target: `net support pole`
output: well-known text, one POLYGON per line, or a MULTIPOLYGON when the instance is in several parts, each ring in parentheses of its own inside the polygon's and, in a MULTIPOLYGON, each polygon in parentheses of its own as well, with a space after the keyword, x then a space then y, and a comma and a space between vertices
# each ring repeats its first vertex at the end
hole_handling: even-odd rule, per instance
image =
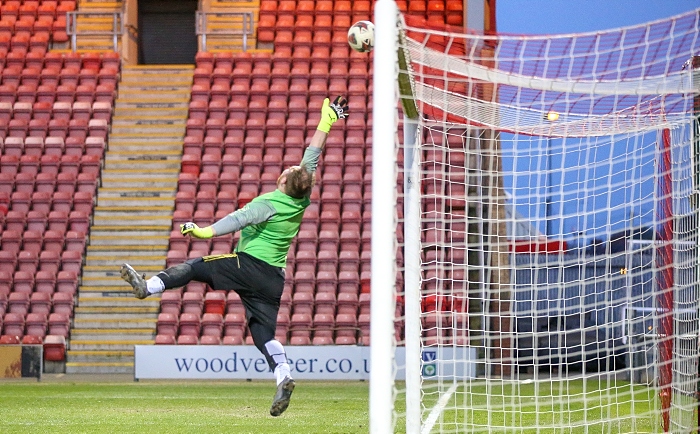
POLYGON ((660 163, 661 169, 660 178, 663 197, 659 205, 661 221, 657 251, 658 282, 659 290, 658 302, 660 313, 659 326, 661 337, 659 345, 659 378, 660 396, 662 411, 662 425, 664 432, 670 432, 672 395, 674 338, 674 308, 673 227, 671 152, 671 141, 669 129, 663 129, 661 133, 661 154, 660 163))
MULTIPOLYGON (((694 221, 697 226, 700 221, 700 95, 696 94, 693 99, 693 110, 691 134, 691 144, 693 188, 691 199, 691 209, 694 215, 694 221)), ((698 427, 700 427, 700 354, 699 352, 697 363, 697 372, 695 397, 697 402, 697 408, 696 410, 698 427)), ((694 85, 698 80, 697 76, 700 76, 700 56, 693 56, 690 60, 691 85, 694 85)), ((695 248, 696 262, 696 278, 700 276, 700 233, 699 235, 700 228, 696 227, 695 232, 696 244, 695 248)), ((700 348, 700 337, 699 335, 697 348, 700 348)))
POLYGON ((420 297, 421 280, 420 273, 421 262, 420 253, 420 176, 419 170, 420 158, 418 151, 417 136, 418 126, 417 121, 404 117, 404 164, 405 168, 404 185, 404 251, 405 271, 404 275, 405 289, 404 299, 405 317, 406 377, 406 434, 421 433, 421 359, 421 327, 420 320, 421 316, 420 297))
POLYGON ((375 7, 375 35, 373 89, 374 108, 373 113, 372 180, 371 263, 370 350, 370 394, 369 398, 370 434, 387 434, 393 432, 393 422, 394 354, 395 350, 394 333, 395 290, 396 278, 395 244, 396 168, 395 140, 396 128, 396 88, 397 66, 396 61, 397 39, 397 8, 393 0, 379 0, 375 7))

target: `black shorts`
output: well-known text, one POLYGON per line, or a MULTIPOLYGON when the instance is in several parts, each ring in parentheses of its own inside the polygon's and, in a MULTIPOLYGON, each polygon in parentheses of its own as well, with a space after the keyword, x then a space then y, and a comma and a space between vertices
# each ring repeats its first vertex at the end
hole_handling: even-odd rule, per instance
POLYGON ((256 319, 274 331, 276 324, 282 293, 284 288, 285 274, 284 269, 269 264, 245 253, 214 255, 193 259, 186 261, 193 267, 194 280, 206 283, 215 290, 233 290, 238 293, 245 308, 247 320, 256 319))

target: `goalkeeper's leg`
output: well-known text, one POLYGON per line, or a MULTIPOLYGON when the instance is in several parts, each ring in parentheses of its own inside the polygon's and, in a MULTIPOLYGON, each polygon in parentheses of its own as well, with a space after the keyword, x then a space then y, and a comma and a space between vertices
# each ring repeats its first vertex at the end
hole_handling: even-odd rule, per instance
POLYGON ((271 326, 253 317, 250 320, 248 325, 256 347, 261 351, 266 358, 271 369, 275 374, 277 382, 277 390, 270 411, 271 416, 279 416, 286 410, 290 402, 291 396, 295 386, 295 383, 291 376, 291 372, 283 345, 275 339, 275 326, 271 326))
POLYGON ((186 285, 193 280, 206 283, 213 287, 211 279, 211 273, 208 273, 206 267, 200 266, 203 262, 199 257, 171 267, 146 280, 144 275, 139 275, 129 264, 122 264, 121 273, 122 278, 130 284, 134 290, 135 296, 140 299, 145 298, 152 294, 160 293, 167 289, 178 288, 186 285))

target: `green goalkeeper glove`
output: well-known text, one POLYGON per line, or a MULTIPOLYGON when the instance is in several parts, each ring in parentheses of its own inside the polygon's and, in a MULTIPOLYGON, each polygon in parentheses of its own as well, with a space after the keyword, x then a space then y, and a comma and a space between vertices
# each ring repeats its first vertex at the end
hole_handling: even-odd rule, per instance
POLYGON ((321 119, 318 125, 317 129, 329 134, 332 125, 339 119, 346 119, 349 115, 348 100, 341 96, 337 96, 331 104, 328 97, 324 100, 321 112, 321 119))
POLYGON ((181 225, 181 235, 190 235, 196 238, 204 239, 208 239, 213 237, 213 229, 209 226, 202 228, 198 227, 198 225, 192 222, 188 222, 181 225))

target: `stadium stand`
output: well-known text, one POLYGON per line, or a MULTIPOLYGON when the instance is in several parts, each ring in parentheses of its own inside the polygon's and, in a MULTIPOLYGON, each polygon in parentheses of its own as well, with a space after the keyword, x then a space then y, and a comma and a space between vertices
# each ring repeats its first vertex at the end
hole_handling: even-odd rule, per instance
MULTIPOLYGON (((249 52, 214 51, 197 53, 166 266, 203 254, 230 252, 238 235, 203 242, 180 237, 178 224, 191 220, 206 225, 241 207, 258 194, 272 189, 283 168, 299 162, 325 95, 339 93, 349 95, 352 116, 331 134, 319 170, 319 180, 297 238, 290 249, 285 290, 278 318, 278 339, 286 344, 367 344, 369 336, 369 205, 371 150, 372 69, 369 56, 349 50, 345 33, 353 21, 371 18, 374 1, 260 1, 255 39, 262 48, 249 52)), ((19 342, 24 335, 44 336, 45 360, 65 361, 95 204, 122 67, 119 52, 68 52, 51 49, 68 41, 65 12, 77 10, 78 2, 70 0, 41 2, 1 2, 0 21, 0 169, 0 339, 19 342), (43 334, 40 315, 46 316, 43 334)), ((243 307, 236 293, 221 294, 195 283, 162 295, 156 326, 155 344, 251 344, 243 307)), ((463 16, 461 0, 413 1, 397 2, 403 11, 435 23, 461 25, 463 16)))
POLYGON ((59 1, 25 2, 15 8, 11 2, 4 2, 0 9, 0 42, 9 38, 9 44, 0 44, 0 48, 4 53, 4 67, 1 73, 0 106, 0 191, 6 194, 0 199, 3 214, 0 241, 0 269, 8 274, 3 280, 2 335, 31 336, 44 340, 46 360, 65 361, 66 340, 70 335, 70 327, 100 171, 119 68, 118 53, 79 53, 50 51, 53 42, 65 42, 65 13, 76 9, 76 1, 59 1))

